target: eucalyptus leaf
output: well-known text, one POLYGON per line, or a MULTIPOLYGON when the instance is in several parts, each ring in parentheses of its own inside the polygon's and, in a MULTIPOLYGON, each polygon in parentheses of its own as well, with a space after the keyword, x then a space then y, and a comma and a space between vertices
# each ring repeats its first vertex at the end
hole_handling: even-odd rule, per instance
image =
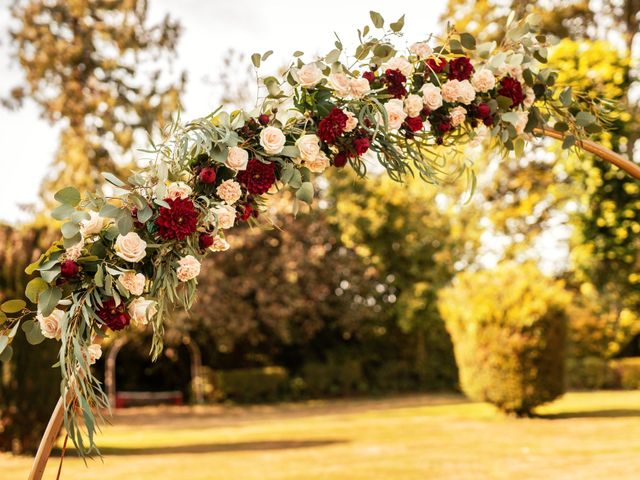
POLYGON ((81 199, 81 196, 78 190, 74 187, 66 187, 56 192, 53 198, 62 204, 67 205, 73 207, 77 206, 81 199))
POLYGON ((9 345, 7 346, 2 351, 1 349, 0 358, 0 362, 7 362, 11 359, 13 351, 12 347, 9 345))
POLYGON ((464 32, 460 34, 460 42, 465 49, 470 50, 475 50, 476 46, 476 41, 474 37, 474 36, 469 33, 464 32))
POLYGON ((106 181, 117 187, 121 188, 126 187, 126 183, 121 180, 117 177, 111 173, 107 172, 102 172, 101 174, 106 181))
POLYGON ((26 301, 19 299, 14 299, 3 302, 0 306, 0 309, 5 313, 10 314, 17 313, 23 310, 26 306, 26 301))
POLYGON ((25 294, 29 300, 33 303, 37 304, 38 300, 38 296, 48 287, 47 283, 40 277, 35 277, 29 281, 25 289, 25 294))
POLYGON ((299 189, 297 190, 296 194, 296 198, 308 204, 312 204, 314 192, 313 185, 311 182, 303 182, 299 189))
POLYGON ((402 15, 397 21, 390 24, 390 27, 393 32, 399 32, 403 29, 405 21, 405 15, 402 15))
POLYGON ((52 217, 58 220, 64 220, 71 217, 71 216, 75 211, 74 207, 66 204, 62 204, 57 207, 53 209, 51 213, 52 217))
POLYGON ((373 11, 370 11, 370 17, 374 26, 377 28, 382 28, 384 25, 384 20, 381 14, 377 12, 373 11))
POLYGON ((62 297, 62 292, 60 288, 56 287, 49 287, 41 293, 38 300, 38 309, 40 313, 44 316, 48 316, 55 308, 62 297))
POLYGON ((79 231, 79 227, 77 223, 71 222, 67 222, 62 225, 61 230, 64 238, 72 238, 76 235, 77 235, 79 231))

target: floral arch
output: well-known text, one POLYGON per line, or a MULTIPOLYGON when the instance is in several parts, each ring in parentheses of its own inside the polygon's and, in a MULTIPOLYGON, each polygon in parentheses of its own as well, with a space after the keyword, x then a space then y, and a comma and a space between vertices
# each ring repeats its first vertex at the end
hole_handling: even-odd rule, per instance
MULTIPOLYGON (((101 413, 110 403, 91 371, 91 365, 101 355, 100 340, 109 331, 150 324, 154 334, 152 357, 162 352, 163 324, 173 304, 189 308, 194 300, 201 259, 207 252, 223 252, 229 248, 224 232, 240 222, 260 223, 269 194, 286 188, 295 192, 295 202, 311 203, 314 195, 313 177, 328 168, 343 168, 348 164, 363 178, 371 162, 377 162, 391 178, 401 183, 407 175, 417 176, 433 186, 464 176, 472 192, 475 181, 472 165, 465 159, 461 149, 466 143, 488 141, 496 150, 522 152, 526 142, 545 135, 562 140, 564 148, 579 147, 596 154, 640 178, 640 167, 586 139, 606 125, 610 103, 556 83, 557 73, 544 66, 551 40, 537 33, 535 15, 521 21, 509 20, 504 41, 477 45, 473 36, 450 29, 443 38, 429 37, 400 52, 392 41, 400 37, 405 17, 385 27, 381 15, 371 11, 372 26, 358 31, 359 44, 353 56, 345 55, 340 39, 326 56, 305 64, 300 51, 281 79, 271 76, 261 79, 266 93, 254 110, 226 112, 220 109, 203 118, 170 127, 163 142, 146 151, 154 156, 149 165, 124 180, 105 173, 106 190, 82 195, 73 187, 64 188, 54 196, 59 203, 51 215, 62 222, 62 238, 26 270, 34 276, 24 292, 34 307, 19 299, 3 303, 0 331, 0 356, 10 356, 10 343, 21 325, 31 343, 38 343, 46 337, 60 341, 61 397, 42 442, 30 478, 41 478, 54 440, 63 422, 70 438, 82 455, 98 452, 94 436, 101 413)), ((271 54, 251 56, 256 69, 271 54)))

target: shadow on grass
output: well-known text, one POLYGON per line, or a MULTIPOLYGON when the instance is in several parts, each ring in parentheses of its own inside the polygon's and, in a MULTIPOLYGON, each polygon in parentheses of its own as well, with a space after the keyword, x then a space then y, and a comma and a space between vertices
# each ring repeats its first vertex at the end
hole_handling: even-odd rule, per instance
POLYGON ((535 418, 548 419, 555 420, 553 419, 592 418, 613 418, 636 417, 640 417, 640 409, 604 409, 602 410, 567 412, 562 412, 550 414, 544 414, 536 415, 535 418))
MULTIPOLYGON (((320 447, 347 443, 346 441, 334 439, 321 439, 317 440, 279 440, 224 443, 213 443, 171 446, 163 446, 134 448, 104 447, 100 448, 101 454, 105 456, 115 456, 119 455, 128 456, 174 454, 197 454, 257 451, 283 450, 320 447)), ((66 455, 75 456, 75 450, 70 450, 66 455)), ((56 450, 53 455, 59 457, 60 451, 56 450)))

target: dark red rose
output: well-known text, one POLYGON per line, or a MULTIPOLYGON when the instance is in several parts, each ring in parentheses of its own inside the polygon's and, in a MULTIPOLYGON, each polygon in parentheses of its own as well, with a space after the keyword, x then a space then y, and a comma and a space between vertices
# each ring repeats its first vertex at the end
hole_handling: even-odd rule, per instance
POLYGON ((270 120, 270 116, 266 114, 262 114, 258 116, 258 120, 261 125, 266 125, 268 124, 270 120))
POLYGON ((72 278, 78 275, 79 271, 79 265, 73 260, 68 259, 64 261, 60 264, 61 272, 61 276, 65 278, 72 278))
POLYGON ((443 58, 429 58, 426 62, 427 67, 426 73, 429 74, 430 72, 439 73, 443 72, 447 64, 447 60, 443 58))
POLYGON ((198 217, 198 213, 190 199, 172 199, 168 198, 163 201, 169 204, 171 208, 163 207, 160 208, 158 217, 155 221, 160 237, 166 240, 182 240, 196 232, 198 217))
POLYGON ((216 172, 215 168, 211 167, 205 167, 200 170, 198 176, 198 180, 202 183, 207 184, 211 184, 215 183, 216 179, 216 172))
POLYGON ((363 73, 362 77, 366 79, 370 84, 374 82, 375 80, 375 76, 374 72, 370 71, 366 71, 368 72, 363 73))
POLYGON ((422 116, 427 117, 431 114, 431 110, 427 107, 423 107, 423 108, 420 113, 422 116))
POLYGON ((447 117, 441 120, 437 125, 438 130, 443 133, 450 131, 452 127, 450 119, 447 117))
POLYGON ((520 105, 524 102, 525 96, 523 91, 522 86, 518 80, 509 76, 503 78, 500 82, 500 87, 498 90, 498 94, 505 97, 510 98, 512 102, 511 108, 514 108, 520 105))
POLYGON ((243 209, 241 213, 238 214, 238 218, 243 221, 246 221, 251 217, 254 212, 253 206, 250 204, 246 204, 243 209))
POLYGON ((468 57, 461 57, 454 59, 449 62, 449 71, 447 75, 448 79, 455 79, 460 81, 467 80, 471 77, 475 70, 468 57))
POLYGON ((337 138, 344 133, 344 131, 348 118, 346 114, 339 108, 335 107, 327 116, 320 121, 316 132, 319 138, 326 143, 334 143, 337 138))
POLYGON ((423 128, 423 122, 421 118, 422 117, 416 116, 418 117, 407 117, 405 120, 405 125, 408 130, 412 132, 416 132, 422 130, 423 128))
POLYGON ((383 81, 387 87, 387 91, 395 98, 401 98, 405 96, 407 92, 405 86, 406 78, 399 70, 395 69, 387 69, 383 77, 383 81))
POLYGON ((482 103, 477 106, 476 112, 478 117, 482 119, 484 119, 491 115, 491 109, 489 105, 485 103, 482 103))
POLYGON ((492 126, 494 122, 492 116, 489 116, 483 119, 483 124, 486 126, 492 126))
POLYGON ((128 326, 130 322, 130 317, 123 302, 121 302, 116 306, 115 299, 111 297, 103 300, 102 305, 96 312, 98 316, 105 324, 109 328, 114 331, 121 330, 128 326))
POLYGON ((201 233, 199 236, 199 245, 202 250, 204 250, 211 246, 213 244, 214 240, 212 236, 206 233, 201 233))
POLYGON ((347 159, 347 155, 343 152, 340 152, 334 156, 333 162, 334 166, 340 168, 344 167, 347 163, 348 157, 347 159))
POLYGON ((362 155, 367 152, 370 146, 370 142, 368 138, 364 137, 362 138, 356 138, 353 142, 353 146, 357 155, 362 155))
POLYGON ((238 181, 245 186, 248 191, 251 195, 260 195, 266 193, 275 182, 275 163, 264 163, 255 158, 248 161, 246 170, 240 172, 237 177, 238 181))

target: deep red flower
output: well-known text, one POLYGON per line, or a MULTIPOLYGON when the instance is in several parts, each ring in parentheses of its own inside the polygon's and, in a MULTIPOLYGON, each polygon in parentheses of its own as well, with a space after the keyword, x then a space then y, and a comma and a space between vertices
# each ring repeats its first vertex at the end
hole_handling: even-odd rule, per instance
POLYGON ((214 240, 212 236, 206 233, 201 233, 199 236, 199 245, 202 250, 204 250, 211 246, 213 244, 214 240))
POLYGON ((334 143, 337 138, 344 133, 348 117, 341 109, 334 107, 328 115, 319 122, 317 132, 316 132, 319 138, 326 143, 334 143))
POLYGON ((239 219, 243 221, 247 221, 252 215, 254 211, 253 206, 250 204, 246 204, 243 209, 241 213, 238 214, 239 219))
POLYGON ((524 102, 525 96, 523 91, 522 86, 518 80, 512 77, 508 76, 503 78, 500 82, 500 87, 498 90, 498 94, 511 99, 512 103, 511 107, 515 108, 520 105, 524 102))
POLYGON ((483 119, 483 124, 486 126, 492 126, 494 122, 492 115, 487 117, 483 119))
POLYGON ((412 132, 416 132, 422 130, 423 128, 423 122, 421 118, 422 117, 417 116, 415 117, 407 117, 405 120, 405 124, 408 130, 412 132))
POLYGON ((447 64, 447 60, 443 58, 429 58, 426 62, 427 67, 426 73, 428 74, 432 72, 439 73, 443 72, 447 64))
POLYGON ((373 71, 367 71, 362 74, 362 77, 366 79, 370 84, 374 82, 375 80, 375 75, 373 71))
POLYGON ((333 163, 335 167, 341 168, 345 166, 348 160, 347 156, 344 152, 340 152, 334 156, 333 163))
POLYGON ((255 158, 248 161, 246 170, 240 172, 237 176, 238 181, 245 186, 249 193, 253 195, 260 195, 266 193, 275 182, 275 163, 265 163, 255 158))
POLYGON ((163 201, 169 204, 171 208, 163 207, 160 208, 158 217, 155 221, 160 237, 166 240, 183 240, 196 231, 198 217, 198 213, 190 199, 172 199, 168 198, 163 201))
POLYGON ((258 120, 261 125, 266 125, 268 124, 270 120, 270 116, 266 114, 262 114, 258 116, 258 120))
POLYGON ((482 119, 484 119, 491 115, 491 110, 489 105, 485 103, 482 103, 477 106, 476 112, 478 117, 482 119))
POLYGON ((205 167, 200 170, 198 175, 198 179, 201 183, 208 184, 213 184, 216 180, 216 169, 212 167, 205 167))
POLYGON ((79 271, 79 265, 74 260, 68 259, 64 261, 60 264, 61 272, 61 276, 65 278, 72 278, 78 275, 79 271))
POLYGON ((460 81, 467 80, 471 77, 475 70, 468 57, 461 57, 454 59, 449 62, 449 71, 447 75, 448 79, 455 79, 460 81))
POLYGON ((383 77, 383 81, 387 87, 387 91, 395 98, 401 98, 405 96, 407 92, 404 84, 406 81, 406 77, 399 70, 395 69, 387 69, 383 77))
POLYGON ((438 124, 437 127, 440 132, 444 133, 450 131, 452 127, 450 119, 448 117, 444 117, 438 124))
POLYGON ((106 326, 115 331, 121 330, 129 325, 130 321, 130 317, 123 302, 121 302, 116 306, 115 299, 111 297, 103 300, 102 305, 96 312, 99 318, 104 322, 106 326))
POLYGON ((359 156, 364 154, 365 153, 366 153, 370 146, 370 142, 368 138, 364 137, 360 138, 358 138, 354 139, 353 144, 355 151, 359 156))

